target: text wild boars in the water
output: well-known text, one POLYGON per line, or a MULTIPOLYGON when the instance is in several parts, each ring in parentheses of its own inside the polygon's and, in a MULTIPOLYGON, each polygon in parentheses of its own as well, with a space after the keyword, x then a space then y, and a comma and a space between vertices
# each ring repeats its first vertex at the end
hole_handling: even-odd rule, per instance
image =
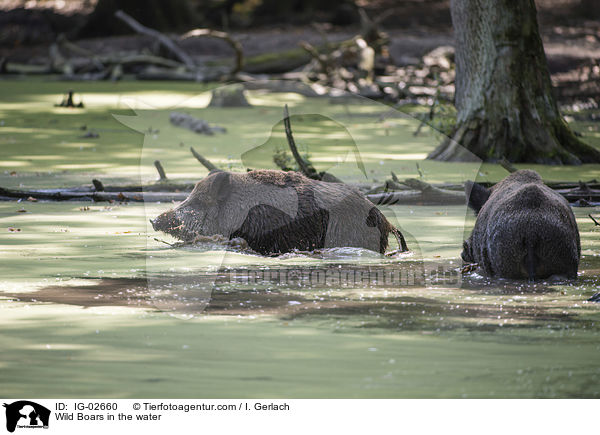
POLYGON ((466 191, 469 196, 469 205, 478 215, 472 234, 464 244, 462 255, 464 261, 478 264, 487 275, 517 279, 527 278, 531 281, 555 275, 559 275, 573 278, 577 276, 580 253, 580 238, 575 218, 567 201, 560 195, 545 185, 538 174, 531 170, 518 170, 489 189, 471 181, 466 184, 466 191))
POLYGON ((389 232, 394 233, 403 252, 408 250, 402 234, 388 222, 382 213, 357 190, 343 183, 331 183, 313 180, 298 173, 269 170, 257 170, 244 173, 233 173, 221 171, 213 171, 204 179, 197 184, 187 199, 173 209, 162 214, 150 222, 155 230, 165 232, 181 240, 191 241, 201 236, 221 235, 228 239, 243 238, 253 250, 264 255, 283 253, 295 250, 307 251, 321 248, 338 247, 360 247, 382 253, 387 249, 389 232))

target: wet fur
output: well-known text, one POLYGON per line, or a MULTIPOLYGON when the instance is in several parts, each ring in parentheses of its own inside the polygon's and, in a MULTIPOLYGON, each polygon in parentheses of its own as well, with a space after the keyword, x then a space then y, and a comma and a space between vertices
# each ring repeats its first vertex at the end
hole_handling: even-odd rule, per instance
POLYGON ((471 182, 467 183, 466 190, 469 197, 469 205, 477 214, 477 220, 471 236, 465 241, 462 257, 465 262, 478 264, 487 275, 509 278, 534 280, 548 277, 552 275, 562 275, 572 278, 577 276, 580 254, 580 239, 575 218, 569 204, 563 197, 546 186, 535 171, 521 170, 510 175, 490 189, 471 182))
POLYGON ((192 240, 199 235, 221 234, 228 238, 242 237, 253 250, 264 255, 284 253, 297 249, 305 251, 338 246, 360 247, 384 253, 388 246, 388 239, 390 231, 396 236, 403 250, 408 249, 401 233, 389 223, 383 214, 359 192, 350 186, 340 183, 328 183, 310 179, 299 173, 267 170, 259 170, 246 173, 234 173, 215 171, 197 184, 194 190, 186 200, 174 209, 160 215, 153 222, 153 227, 183 240, 192 240))

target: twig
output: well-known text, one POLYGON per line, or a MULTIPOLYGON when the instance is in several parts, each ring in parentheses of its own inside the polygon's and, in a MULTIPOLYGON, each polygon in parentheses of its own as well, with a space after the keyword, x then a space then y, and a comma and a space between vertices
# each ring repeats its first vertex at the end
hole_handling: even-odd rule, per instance
POLYGON ((138 22, 133 18, 121 10, 118 10, 115 14, 115 16, 123 21, 137 32, 157 39, 163 46, 169 50, 191 70, 195 69, 196 67, 195 63, 192 58, 177 46, 170 38, 155 30, 144 26, 138 22))
POLYGON ((167 179, 167 177, 163 167, 160 161, 158 160, 157 159, 154 163, 155 166, 158 172, 160 177, 160 181, 166 181, 167 179))
POLYGON ((479 266, 479 264, 477 263, 471 263, 466 265, 461 268, 461 274, 466 274, 475 271, 479 266))
POLYGON ((244 59, 243 48, 240 42, 231 37, 228 33, 209 29, 195 29, 186 33, 180 37, 180 40, 184 40, 189 38, 206 36, 221 39, 227 42, 234 50, 236 58, 235 65, 230 74, 233 75, 241 71, 244 65, 244 59))
POLYGON ((591 220, 595 223, 595 226, 600 226, 600 224, 591 214, 587 215, 589 216, 591 220))
POLYGON ((303 173, 310 178, 314 177, 316 173, 315 169, 310 166, 300 155, 298 151, 293 137, 289 115, 287 103, 284 107, 284 126, 289 147, 302 173, 303 173))
POLYGON ((218 168, 208 160, 201 155, 195 151, 193 147, 190 147, 190 150, 194 157, 206 168, 210 171, 215 170, 219 169, 218 168))
POLYGON ((163 240, 157 238, 153 238, 155 241, 163 243, 169 245, 171 247, 177 247, 177 245, 176 244, 172 244, 163 240))

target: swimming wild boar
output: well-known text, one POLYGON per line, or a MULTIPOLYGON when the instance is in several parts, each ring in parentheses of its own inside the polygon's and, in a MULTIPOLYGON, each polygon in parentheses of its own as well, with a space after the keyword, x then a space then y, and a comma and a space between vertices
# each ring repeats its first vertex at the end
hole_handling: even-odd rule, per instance
POLYGON ((490 189, 469 181, 465 187, 469 200, 469 205, 478 215, 472 234, 464 244, 462 257, 465 262, 478 263, 486 275, 517 279, 527 278, 531 281, 557 275, 576 278, 580 255, 580 238, 575 218, 567 201, 560 195, 545 185, 538 174, 531 170, 519 170, 510 175, 490 189))
POLYGON ((185 241, 191 241, 200 236, 221 235, 228 239, 243 238, 253 250, 263 255, 284 253, 294 250, 308 251, 321 248, 338 247, 358 247, 384 253, 388 245, 389 232, 395 235, 402 250, 408 251, 403 235, 387 221, 382 213, 357 190, 343 183, 332 183, 312 180, 299 173, 270 170, 258 170, 245 173, 232 173, 218 170, 210 172, 208 176, 198 183, 185 201, 151 221, 153 228, 185 241))

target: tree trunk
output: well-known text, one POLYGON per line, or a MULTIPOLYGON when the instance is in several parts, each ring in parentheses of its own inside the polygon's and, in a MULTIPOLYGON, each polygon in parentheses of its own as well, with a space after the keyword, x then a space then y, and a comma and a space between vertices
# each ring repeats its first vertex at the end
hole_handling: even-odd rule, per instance
POLYGON ((550 164, 574 164, 600 162, 600 151, 582 142, 575 136, 561 116, 554 98, 546 59, 538 28, 534 0, 451 0, 451 11, 456 40, 456 84, 455 103, 458 113, 454 133, 427 157, 434 160, 455 161, 473 160, 473 156, 467 150, 485 161, 494 162, 505 157, 508 161, 550 164))

